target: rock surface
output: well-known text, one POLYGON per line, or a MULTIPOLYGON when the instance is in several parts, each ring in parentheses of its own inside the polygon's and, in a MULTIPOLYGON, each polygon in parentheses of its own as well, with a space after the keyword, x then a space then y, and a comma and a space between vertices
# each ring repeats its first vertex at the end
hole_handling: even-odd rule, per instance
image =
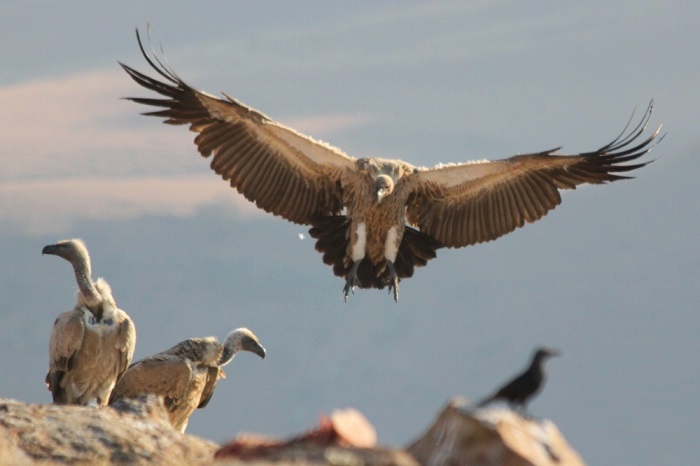
POLYGON ((123 464, 136 465, 194 465, 228 466, 241 465, 347 465, 380 466, 455 465, 506 466, 537 465, 558 466, 583 465, 581 459, 567 444, 552 422, 525 419, 511 411, 503 409, 482 409, 470 411, 454 402, 447 405, 426 432, 407 449, 393 449, 377 446, 374 428, 363 415, 353 409, 338 411, 322 417, 318 426, 297 436, 282 440, 247 434, 220 448, 215 443, 171 429, 160 398, 150 396, 135 400, 125 400, 113 407, 99 408, 25 404, 14 400, 0 399, 0 465, 37 466, 60 464, 91 465, 123 464))
POLYGON ((525 418, 510 410, 501 408, 470 409, 465 407, 465 403, 460 400, 455 400, 446 406, 426 433, 408 447, 408 451, 424 466, 476 465, 481 466, 584 466, 583 462, 579 456, 568 444, 554 424, 547 420, 536 420, 525 418))
POLYGON ((231 465, 272 464, 392 466, 418 466, 417 462, 405 451, 376 447, 376 430, 363 415, 354 409, 337 410, 326 416, 322 416, 317 427, 299 435, 286 440, 279 440, 250 435, 245 435, 222 447, 214 456, 218 459, 227 459, 231 465))
POLYGON ((218 446, 214 443, 178 432, 170 427, 160 399, 156 397, 148 397, 138 400, 129 400, 113 408, 93 408, 76 406, 40 405, 25 404, 14 400, 0 399, 0 465, 38 465, 62 463, 93 465, 120 464, 201 464, 211 459, 218 446))

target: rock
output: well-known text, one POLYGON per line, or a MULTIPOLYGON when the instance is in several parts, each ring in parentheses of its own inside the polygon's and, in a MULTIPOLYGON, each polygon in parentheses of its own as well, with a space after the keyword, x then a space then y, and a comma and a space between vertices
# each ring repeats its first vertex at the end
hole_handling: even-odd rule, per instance
POLYGON ((342 445, 363 448, 372 448, 376 446, 377 442, 377 437, 375 428, 360 412, 354 409, 334 410, 327 418, 322 418, 321 424, 328 424, 337 437, 337 441, 342 445))
POLYGON ((218 446, 214 443, 178 432, 170 427, 162 402, 158 397, 150 396, 135 400, 126 400, 115 407, 96 408, 79 406, 39 405, 25 404, 14 400, 0 399, 0 465, 37 465, 63 463, 82 465, 125 464, 174 465, 193 465, 210 463, 218 446))
POLYGON ((218 459, 227 459, 226 465, 263 464, 326 465, 401 466, 418 466, 417 462, 404 451, 376 447, 376 430, 363 415, 354 409, 336 410, 329 415, 321 417, 318 426, 298 436, 285 440, 278 440, 249 434, 240 436, 232 442, 222 447, 214 456, 218 459))
POLYGON ((408 451, 424 466, 472 465, 487 466, 584 466, 583 462, 579 456, 567 443, 552 421, 527 419, 510 410, 500 408, 466 409, 463 401, 455 400, 446 406, 425 434, 408 447, 408 451))
POLYGON ((89 465, 127 464, 134 465, 251 466, 274 465, 411 466, 490 465, 507 466, 583 466, 581 459, 567 444, 552 422, 526 419, 509 410, 496 408, 468 410, 454 401, 446 406, 426 433, 406 450, 377 446, 376 430, 362 414, 352 409, 337 411, 322 417, 316 427, 299 435, 281 440, 250 434, 238 436, 236 440, 222 447, 201 438, 181 433, 171 427, 161 399, 153 395, 133 400, 123 400, 111 407, 99 408, 71 406, 25 404, 14 400, 0 399, 0 465, 39 466, 60 464, 89 465))

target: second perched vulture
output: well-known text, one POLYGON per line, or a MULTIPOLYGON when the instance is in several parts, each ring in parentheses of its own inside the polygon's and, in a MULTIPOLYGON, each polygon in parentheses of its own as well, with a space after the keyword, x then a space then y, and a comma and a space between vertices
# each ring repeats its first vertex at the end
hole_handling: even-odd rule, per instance
POLYGON ((205 407, 211 398, 219 378, 226 378, 222 367, 230 362, 238 351, 248 351, 265 358, 265 350, 253 333, 245 328, 239 328, 229 333, 222 345, 214 337, 194 338, 183 341, 168 350, 146 358, 131 365, 112 392, 110 403, 123 398, 133 398, 146 394, 154 394, 163 398, 164 404, 168 412, 171 425, 182 432, 186 429, 189 417, 196 409, 205 407))
POLYGON ((158 108, 145 114, 163 117, 168 124, 189 126, 191 131, 198 133, 194 140, 202 157, 212 157, 211 168, 259 208, 295 223, 313 226, 309 234, 317 239, 316 248, 338 276, 345 278, 344 299, 355 288, 389 288, 397 301, 399 280, 413 275, 415 266, 424 266, 441 247, 458 248, 495 239, 542 217, 561 202, 559 190, 572 189, 583 183, 599 184, 628 177, 621 174, 644 166, 647 162, 630 163, 647 153, 655 144, 660 128, 640 141, 652 111, 651 103, 640 123, 629 132, 625 130, 613 141, 594 151, 569 155, 560 154, 555 149, 493 161, 479 161, 420 168, 402 161, 377 158, 353 158, 335 148, 286 127, 225 94, 223 99, 192 88, 152 52, 153 59, 146 53, 137 30, 137 38, 143 56, 163 80, 155 79, 120 63, 124 70, 140 85, 159 94, 165 98, 129 98, 135 102, 158 108))
POLYGON ((44 247, 42 253, 55 255, 64 258, 72 264, 79 289, 75 308, 58 316, 54 324, 50 340, 49 370, 45 381, 52 394, 54 403, 105 406, 108 402, 110 394, 117 381, 128 367, 134 354, 136 336, 134 324, 128 315, 117 307, 108 284, 101 277, 94 283, 91 277, 91 266, 88 251, 81 239, 71 239, 44 247))

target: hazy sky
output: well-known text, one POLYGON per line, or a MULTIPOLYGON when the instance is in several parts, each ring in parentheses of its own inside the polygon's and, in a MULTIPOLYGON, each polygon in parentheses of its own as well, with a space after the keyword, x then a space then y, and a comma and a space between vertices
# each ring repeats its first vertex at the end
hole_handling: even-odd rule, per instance
POLYGON ((118 302, 138 323, 137 358, 168 348, 187 336, 224 335, 235 326, 250 326, 268 349, 266 361, 237 357, 208 408, 192 417, 188 431, 221 442, 243 429, 283 436, 307 428, 322 411, 355 405, 377 426, 380 441, 400 446, 417 437, 451 396, 481 397, 524 366, 536 344, 560 347, 565 356, 551 361, 548 387, 532 405, 533 414, 552 419, 589 464, 693 464, 700 456, 697 394, 700 390, 699 292, 700 250, 696 244, 699 229, 700 117, 700 6, 694 1, 554 2, 356 2, 339 5, 313 2, 11 2, 0 6, 0 226, 0 310, 7 319, 2 327, 0 396, 41 403, 51 401, 43 383, 51 321, 72 306, 75 287, 68 265, 40 255, 41 246, 66 237, 83 236, 92 254, 94 274, 108 279, 118 302), (223 91, 279 121, 356 156, 399 157, 416 165, 494 158, 562 146, 565 153, 592 150, 615 138, 636 107, 638 118, 653 97, 652 127, 663 123, 668 134, 633 180, 564 192, 562 205, 542 220, 497 241, 461 250, 440 250, 438 258, 403 282, 398 306, 382 291, 361 291, 342 304, 342 283, 322 261, 302 227, 262 214, 209 171, 207 162, 198 156, 189 131, 138 115, 145 109, 121 97, 150 95, 130 80, 117 61, 148 72, 133 32, 151 22, 153 39, 183 80, 211 93, 223 91))

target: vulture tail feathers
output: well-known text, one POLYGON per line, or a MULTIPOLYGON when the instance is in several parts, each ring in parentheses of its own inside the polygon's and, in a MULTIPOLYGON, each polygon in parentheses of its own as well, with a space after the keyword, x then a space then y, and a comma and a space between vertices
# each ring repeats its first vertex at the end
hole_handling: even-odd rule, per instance
MULTIPOLYGON (((344 278, 350 271, 353 264, 346 260, 348 245, 350 238, 350 222, 345 215, 321 217, 311 221, 312 227, 309 231, 310 236, 316 239, 315 249, 323 254, 323 263, 332 266, 335 275, 344 278)), ((399 279, 412 277, 416 266, 425 266, 430 259, 436 258, 436 250, 443 247, 438 241, 424 233, 406 226, 394 266, 399 279)), ((385 263, 373 264, 364 258, 356 270, 360 288, 373 288, 382 289, 390 285, 389 270, 385 263)))
POLYGON ((436 251, 444 246, 441 243, 432 237, 420 231, 410 227, 405 227, 404 234, 400 248, 400 249, 406 247, 410 249, 414 262, 418 265, 423 266, 430 260, 436 258, 436 251))

